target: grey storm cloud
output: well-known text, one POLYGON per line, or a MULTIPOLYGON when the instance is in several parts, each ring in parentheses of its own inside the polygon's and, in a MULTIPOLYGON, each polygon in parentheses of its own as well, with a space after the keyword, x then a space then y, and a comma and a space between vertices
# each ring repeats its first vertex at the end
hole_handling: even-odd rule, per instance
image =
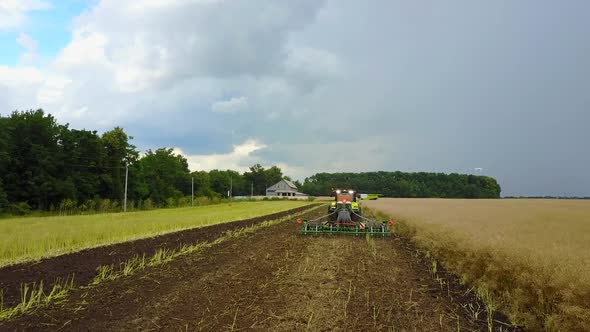
MULTIPOLYGON (((103 0, 75 20, 70 44, 45 68, 38 69, 44 77, 0 90, 0 103, 4 109, 43 107, 74 126, 107 129, 118 124, 130 132, 139 148, 177 147, 189 156, 192 164, 246 167, 253 162, 282 165, 288 173, 300 178, 322 171, 400 170, 411 171, 474 172, 475 167, 499 180, 505 195, 590 195, 590 154, 585 153, 590 137, 590 49, 587 37, 590 32, 590 3, 579 0, 565 2, 547 1, 372 1, 180 1, 139 0, 126 2, 103 0), (23 104, 27 97, 38 105, 23 104)), ((0 70, 0 76, 19 76, 0 70)))

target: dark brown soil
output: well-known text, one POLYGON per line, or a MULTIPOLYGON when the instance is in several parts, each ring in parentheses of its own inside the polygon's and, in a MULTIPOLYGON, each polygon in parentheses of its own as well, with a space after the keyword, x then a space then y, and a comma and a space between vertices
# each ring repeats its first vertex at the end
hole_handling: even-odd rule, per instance
POLYGON ((310 205, 286 211, 245 220, 180 231, 154 237, 89 249, 73 253, 45 259, 36 262, 19 264, 0 268, 0 290, 4 290, 4 306, 11 306, 20 300, 20 291, 22 283, 31 283, 43 281, 45 285, 51 286, 58 278, 65 279, 73 275, 75 285, 87 285, 96 275, 96 268, 102 265, 118 264, 131 258, 135 255, 142 255, 151 256, 157 250, 163 248, 175 249, 185 244, 189 245, 194 243, 214 240, 226 231, 248 226, 268 220, 275 219, 310 208, 310 205))
POLYGON ((455 281, 442 283, 439 276, 432 273, 426 260, 417 258, 414 250, 396 237, 375 239, 329 236, 316 237, 298 235, 295 223, 285 222, 217 245, 201 252, 180 257, 168 264, 149 268, 129 277, 106 282, 94 287, 75 290, 66 303, 43 309, 12 321, 0 322, 0 331, 177 331, 269 330, 354 331, 386 330, 405 331, 488 331, 484 312, 476 319, 472 309, 481 306, 464 295, 466 291, 455 281))

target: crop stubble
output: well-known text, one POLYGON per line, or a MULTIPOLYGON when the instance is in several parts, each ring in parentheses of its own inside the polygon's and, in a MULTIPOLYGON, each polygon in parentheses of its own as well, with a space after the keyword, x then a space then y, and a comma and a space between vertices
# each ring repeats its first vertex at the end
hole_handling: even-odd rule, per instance
POLYGON ((368 202, 365 206, 396 217, 401 232, 423 250, 429 252, 457 274, 462 276, 466 283, 478 289, 491 304, 508 315, 512 322, 536 331, 590 331, 590 248, 588 238, 590 231, 590 202, 585 200, 545 200, 529 199, 473 200, 441 199, 397 199, 388 198, 368 202))

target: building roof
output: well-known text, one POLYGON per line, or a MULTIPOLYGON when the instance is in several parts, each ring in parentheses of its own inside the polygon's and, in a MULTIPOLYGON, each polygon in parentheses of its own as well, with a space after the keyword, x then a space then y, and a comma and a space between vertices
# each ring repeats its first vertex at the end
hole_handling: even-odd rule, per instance
POLYGON ((285 181, 288 185, 290 187, 294 189, 297 189, 297 186, 295 184, 288 180, 284 179, 283 181, 285 181))
POLYGON ((282 180, 267 188, 267 190, 272 190, 277 188, 279 184, 283 182, 287 184, 287 186, 296 191, 297 191, 297 186, 296 186, 290 181, 283 179, 282 180))

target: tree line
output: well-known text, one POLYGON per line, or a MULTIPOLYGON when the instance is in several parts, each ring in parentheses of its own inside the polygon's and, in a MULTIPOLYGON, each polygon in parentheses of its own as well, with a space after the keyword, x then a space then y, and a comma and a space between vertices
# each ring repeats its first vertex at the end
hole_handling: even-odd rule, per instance
MULTIPOLYGON (((128 206, 130 210, 190 205, 193 180, 197 204, 214 202, 228 196, 229 190, 233 196, 264 195, 266 188, 284 178, 290 180, 277 165, 266 169, 258 164, 241 173, 233 170, 189 171, 187 159, 168 148, 147 151, 142 155, 131 142, 132 138, 121 128, 117 127, 99 135, 97 131, 71 129, 68 124, 59 124, 53 116, 41 110, 31 110, 0 116, 0 213, 25 214, 31 211, 120 211, 124 194, 126 165, 128 168, 128 206)), ((501 189, 496 180, 490 177, 460 174, 383 172, 368 172, 364 173, 319 173, 305 179, 304 184, 294 181, 300 191, 314 196, 329 195, 332 188, 353 188, 361 192, 382 194, 388 197, 494 198, 499 197, 501 189)))
POLYGON ((154 151, 148 149, 143 156, 131 142, 132 138, 121 128, 117 127, 100 135, 95 131, 71 129, 68 125, 59 124, 53 116, 41 110, 14 112, 8 116, 0 116, 0 213, 25 214, 31 210, 52 211, 117 211, 121 209, 124 192, 126 166, 128 166, 128 209, 149 209, 155 207, 182 206, 191 204, 192 182, 194 178, 194 191, 199 203, 215 201, 227 196, 230 187, 233 195, 264 195, 266 187, 281 180, 284 176, 281 169, 276 166, 265 168, 258 164, 250 167, 249 171, 242 173, 231 170, 189 171, 187 159, 168 148, 161 148, 154 151))
POLYGON ((305 179, 301 189, 305 193, 312 195, 329 195, 332 188, 355 189, 362 193, 368 193, 381 194, 386 197, 408 197, 425 198, 429 197, 444 198, 500 198, 501 187, 493 177, 451 173, 453 174, 419 172, 415 173, 398 172, 381 172, 347 173, 319 173, 305 179))

